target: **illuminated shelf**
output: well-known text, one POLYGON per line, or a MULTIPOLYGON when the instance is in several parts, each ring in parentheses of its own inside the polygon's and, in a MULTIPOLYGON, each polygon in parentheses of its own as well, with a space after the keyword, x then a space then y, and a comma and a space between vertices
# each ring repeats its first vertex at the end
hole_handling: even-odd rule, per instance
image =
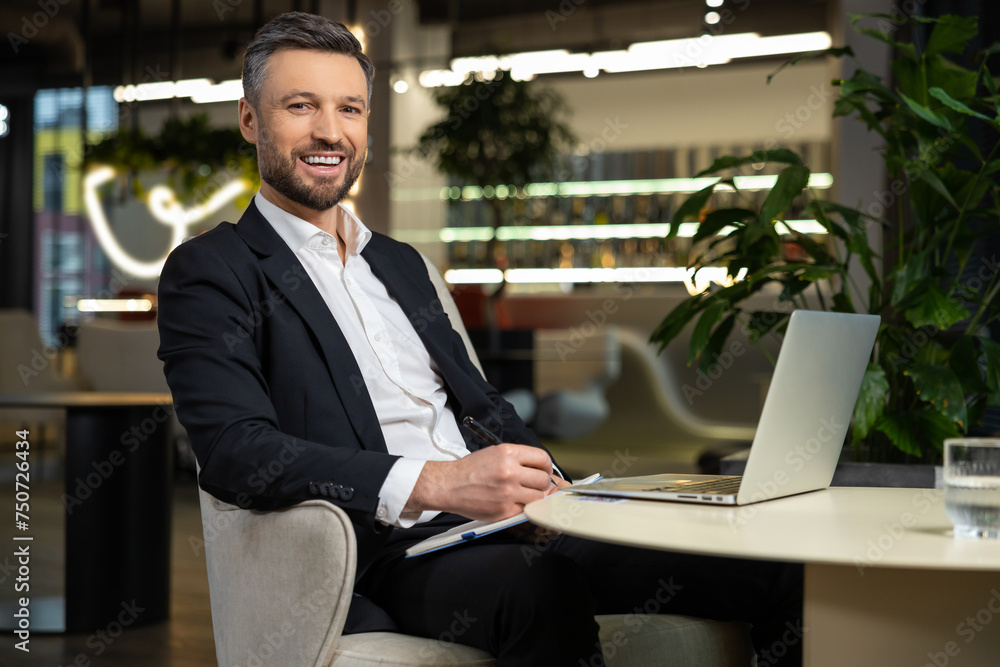
MULTIPOLYGON (((422 201, 443 200, 471 201, 496 198, 570 197, 694 193, 722 179, 716 177, 678 178, 589 181, 573 181, 558 183, 532 183, 519 188, 512 185, 501 185, 401 188, 390 189, 390 199, 397 201, 422 201)), ((750 192, 771 189, 777 181, 777 175, 748 175, 733 177, 737 190, 750 192)), ((827 189, 833 186, 833 176, 828 173, 812 173, 807 186, 816 189, 827 189)), ((720 192, 733 192, 733 187, 724 183, 715 188, 720 192)))
MULTIPOLYGON (((723 267, 706 267, 697 272, 684 267, 616 267, 612 268, 520 268, 503 270, 486 268, 468 269, 457 268, 445 271, 444 279, 451 284, 499 284, 503 278, 509 283, 519 284, 565 284, 610 283, 683 283, 691 294, 706 290, 710 282, 726 286, 732 285, 735 281, 727 275, 727 269, 723 267)), ((741 280, 745 274, 744 268, 734 280, 741 280)))
MULTIPOLYGON (((501 241, 528 240, 595 240, 661 238, 666 236, 670 228, 670 223, 634 223, 636 224, 506 226, 495 229, 491 227, 449 227, 438 230, 410 230, 397 232, 393 237, 406 242, 439 242, 449 243, 490 241, 494 239, 501 241)), ((780 223, 799 233, 814 235, 825 235, 827 230, 819 223, 811 219, 781 221, 780 223)), ((681 223, 677 236, 683 238, 692 237, 696 234, 699 223, 681 223)), ((725 236, 735 230, 731 227, 724 227, 718 232, 725 236)))

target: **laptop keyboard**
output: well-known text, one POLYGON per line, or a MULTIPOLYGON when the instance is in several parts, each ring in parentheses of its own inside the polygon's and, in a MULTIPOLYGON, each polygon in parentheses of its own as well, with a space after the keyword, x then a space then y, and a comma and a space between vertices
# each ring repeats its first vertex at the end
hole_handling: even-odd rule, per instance
POLYGON ((719 494, 734 494, 738 492, 742 478, 739 476, 733 476, 724 478, 688 483, 674 483, 648 490, 663 492, 689 492, 719 494))

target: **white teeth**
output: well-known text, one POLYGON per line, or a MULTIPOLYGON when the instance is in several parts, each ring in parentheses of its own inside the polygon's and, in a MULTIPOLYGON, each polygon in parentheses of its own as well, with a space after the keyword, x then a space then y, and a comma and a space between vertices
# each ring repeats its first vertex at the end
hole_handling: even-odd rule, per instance
POLYGON ((307 156, 302 159, 309 164, 318 164, 337 165, 342 161, 340 157, 307 156))

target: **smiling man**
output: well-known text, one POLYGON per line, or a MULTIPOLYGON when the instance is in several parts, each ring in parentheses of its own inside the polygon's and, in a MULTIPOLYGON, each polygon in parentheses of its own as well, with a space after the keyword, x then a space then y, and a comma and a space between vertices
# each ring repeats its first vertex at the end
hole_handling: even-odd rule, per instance
POLYGON ((428 319, 420 314, 442 312, 422 258, 413 248, 371 231, 342 204, 364 166, 374 67, 345 26, 317 16, 292 12, 278 17, 258 31, 245 56, 239 122, 244 138, 257 145, 261 187, 237 225, 224 223, 176 248, 164 266, 159 289, 160 354, 181 422, 189 433, 200 466, 199 485, 219 499, 248 509, 275 509, 320 497, 344 509, 352 521, 358 544, 358 579, 345 632, 393 630, 438 638, 454 624, 456 612, 472 619, 457 640, 489 651, 501 665, 603 665, 594 613, 630 612, 670 592, 660 611, 752 620, 754 638, 763 648, 800 617, 799 579, 781 566, 661 554, 561 537, 526 557, 519 542, 494 537, 414 559, 401 558, 406 547, 468 519, 506 519, 567 482, 537 439, 475 367, 446 315, 428 319), (489 426, 504 442, 484 442, 457 426, 468 415, 489 426))

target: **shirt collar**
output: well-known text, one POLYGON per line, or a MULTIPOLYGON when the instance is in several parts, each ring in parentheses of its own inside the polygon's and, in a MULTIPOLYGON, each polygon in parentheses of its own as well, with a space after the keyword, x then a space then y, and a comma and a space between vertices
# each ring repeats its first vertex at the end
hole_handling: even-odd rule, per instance
MULTIPOLYGON (((329 234, 307 221, 292 214, 269 201, 258 191, 253 200, 262 215, 293 252, 297 252, 316 236, 330 236, 329 234)), ((338 217, 338 231, 344 240, 348 255, 360 254, 372 236, 372 232, 347 208, 338 203, 343 215, 338 217)))

